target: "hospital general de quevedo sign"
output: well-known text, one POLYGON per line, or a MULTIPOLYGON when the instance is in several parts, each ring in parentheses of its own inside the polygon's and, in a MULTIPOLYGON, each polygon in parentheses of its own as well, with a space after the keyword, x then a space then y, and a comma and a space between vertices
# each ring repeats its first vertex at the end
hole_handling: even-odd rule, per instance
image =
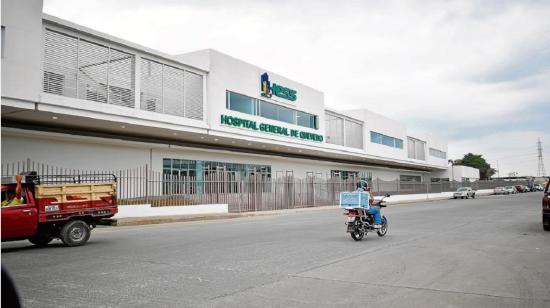
POLYGON ((324 140, 323 136, 321 135, 295 129, 291 129, 281 126, 264 123, 259 123, 255 121, 251 120, 242 119, 242 118, 224 115, 221 115, 221 124, 230 126, 239 127, 256 131, 264 132, 306 140, 321 142, 324 140))

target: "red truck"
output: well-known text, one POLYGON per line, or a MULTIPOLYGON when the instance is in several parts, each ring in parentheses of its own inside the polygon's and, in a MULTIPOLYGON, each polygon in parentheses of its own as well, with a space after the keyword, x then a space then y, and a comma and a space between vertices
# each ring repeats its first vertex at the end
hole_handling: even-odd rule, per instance
POLYGON ((77 246, 85 244, 88 240, 92 229, 104 219, 114 216, 117 212, 116 185, 116 176, 109 174, 64 175, 54 175, 40 176, 35 172, 29 172, 21 176, 3 177, 1 186, 2 200, 1 216, 2 214, 1 237, 2 242, 27 239, 32 243, 39 246, 44 246, 48 244, 55 238, 59 238, 67 246, 77 246))

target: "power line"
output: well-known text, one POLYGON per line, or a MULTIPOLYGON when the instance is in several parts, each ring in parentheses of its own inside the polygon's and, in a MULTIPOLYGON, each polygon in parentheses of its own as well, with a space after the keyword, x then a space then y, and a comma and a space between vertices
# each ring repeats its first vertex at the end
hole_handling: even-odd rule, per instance
POLYGON ((538 161, 537 176, 541 177, 546 175, 544 164, 543 154, 542 143, 539 136, 537 144, 538 156, 538 161))

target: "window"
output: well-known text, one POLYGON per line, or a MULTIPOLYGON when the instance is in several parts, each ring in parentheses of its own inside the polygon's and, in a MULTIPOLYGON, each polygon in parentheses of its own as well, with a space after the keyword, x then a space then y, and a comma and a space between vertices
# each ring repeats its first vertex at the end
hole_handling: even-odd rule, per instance
POLYGON ((244 164, 213 161, 192 160, 163 158, 163 178, 164 182, 163 191, 166 194, 181 194, 185 193, 189 194, 200 193, 231 193, 238 192, 240 186, 236 181, 240 180, 247 176, 258 176, 262 186, 264 192, 270 191, 271 165, 244 164))
POLYGON ((400 139, 392 137, 375 132, 371 131, 371 142, 374 143, 382 144, 388 146, 402 149, 403 147, 403 141, 400 139))
POLYGON ((430 155, 438 158, 445 159, 446 159, 446 152, 439 150, 438 150, 434 148, 430 148, 429 151, 430 155))
POLYGON ((344 119, 331 114, 327 113, 325 117, 325 128, 326 142, 332 144, 340 145, 344 146, 344 129, 343 125, 344 123, 344 119))
POLYGON ((362 149, 363 147, 363 128, 362 124, 357 122, 351 121, 346 119, 345 122, 345 146, 362 149))
POLYGON ((317 116, 307 113, 301 111, 297 111, 297 125, 310 128, 318 129, 317 116))
POLYGON ((265 118, 274 120, 278 120, 278 114, 277 105, 262 101, 261 100, 260 109, 261 107, 260 116, 261 116, 265 118))
POLYGON ((253 98, 236 93, 227 91, 227 101, 228 109, 252 115, 257 115, 257 101, 253 98))
POLYGON ((175 67, 167 65, 149 59, 141 58, 141 86, 140 101, 141 109, 144 110, 199 120, 203 120, 203 76, 175 67))
POLYGON ((296 110, 291 109, 286 107, 264 101, 260 101, 260 116, 270 119, 276 120, 292 124, 296 124, 296 110))
POLYGON ((363 124, 358 121, 352 120, 336 114, 327 112, 325 115, 325 128, 326 142, 332 144, 340 145, 363 149, 363 124))
POLYGON ((368 180, 372 180, 372 172, 347 171, 345 170, 331 170, 331 177, 334 178, 339 178, 345 180, 350 180, 352 179, 357 180, 361 179, 368 180))
POLYGON ((227 90, 226 95, 226 107, 227 109, 252 115, 260 116, 264 118, 315 129, 318 129, 318 117, 315 115, 300 111, 276 104, 254 98, 233 92, 227 90))
POLYGON ((413 138, 409 137, 407 138, 408 146, 408 158, 416 159, 419 160, 425 160, 425 148, 426 142, 413 138))
POLYGON ((420 183, 422 182, 422 178, 421 176, 405 175, 400 175, 400 181, 403 182, 409 182, 420 183))
POLYGON ((295 110, 281 106, 278 106, 278 120, 284 122, 292 124, 296 124, 297 119, 296 110, 295 110))

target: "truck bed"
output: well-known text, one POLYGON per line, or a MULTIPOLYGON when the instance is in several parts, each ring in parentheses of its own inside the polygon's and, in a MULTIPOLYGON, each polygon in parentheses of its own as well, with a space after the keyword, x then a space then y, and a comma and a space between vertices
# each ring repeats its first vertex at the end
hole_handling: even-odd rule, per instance
POLYGON ((47 222, 59 220, 65 220, 75 216, 106 217, 110 217, 117 213, 116 198, 116 182, 99 182, 97 183, 74 183, 44 184, 36 185, 34 195, 38 208, 39 218, 39 222, 47 222))

